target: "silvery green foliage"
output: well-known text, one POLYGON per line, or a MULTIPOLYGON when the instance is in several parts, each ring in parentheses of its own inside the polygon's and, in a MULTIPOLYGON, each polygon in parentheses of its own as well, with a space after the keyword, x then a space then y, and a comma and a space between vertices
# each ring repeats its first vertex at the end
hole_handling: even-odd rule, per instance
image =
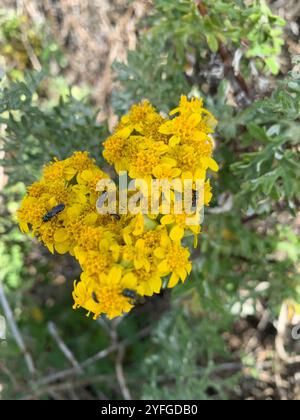
POLYGON ((173 106, 177 103, 178 94, 189 92, 188 82, 197 82, 201 73, 207 73, 207 67, 211 53, 217 53, 221 44, 227 48, 233 55, 238 49, 241 57, 240 68, 245 77, 249 77, 249 60, 252 60, 259 70, 266 73, 279 74, 278 56, 284 43, 282 27, 286 24, 280 17, 274 15, 267 6, 264 0, 255 0, 250 7, 244 0, 206 0, 199 2, 192 0, 154 0, 154 11, 141 24, 144 31, 136 50, 129 53, 127 64, 116 63, 115 68, 118 80, 124 89, 113 92, 113 100, 115 108, 120 113, 127 109, 134 101, 147 98, 160 109, 167 109, 166 104, 173 106), (203 5, 204 15, 202 15, 197 4, 203 5), (193 67, 193 75, 189 74, 193 67))
POLYGON ((299 205, 300 195, 299 187, 300 171, 299 155, 300 133, 299 115, 300 111, 300 73, 293 72, 284 80, 279 83, 277 88, 270 97, 256 102, 240 114, 240 119, 245 127, 245 131, 241 136, 241 146, 246 148, 250 146, 253 150, 242 154, 240 160, 232 165, 232 171, 241 179, 241 190, 239 194, 243 202, 257 208, 267 205, 272 201, 286 205, 294 213, 299 205))
POLYGON ((234 370, 227 376, 219 370, 214 361, 216 353, 225 360, 229 360, 229 354, 220 334, 222 327, 222 322, 217 323, 208 315, 206 321, 202 322, 191 314, 187 316, 180 312, 172 311, 163 318, 154 330, 152 342, 154 347, 151 355, 146 357, 143 369, 148 378, 148 383, 144 386, 142 398, 156 400, 211 400, 228 399, 228 391, 233 391, 238 382, 238 376, 234 370))
POLYGON ((67 99, 60 98, 58 105, 49 107, 43 103, 43 92, 41 85, 43 78, 43 74, 37 74, 27 73, 25 81, 5 83, 0 84, 0 124, 2 124, 1 139, 1 147, 5 153, 5 157, 1 164, 5 167, 6 172, 9 176, 10 183, 21 181, 28 183, 36 179, 43 165, 56 157, 60 159, 68 158, 75 150, 88 150, 93 157, 101 158, 100 148, 102 139, 107 131, 106 127, 100 125, 97 121, 97 110, 93 109, 87 102, 78 100, 73 97, 71 91, 67 99))

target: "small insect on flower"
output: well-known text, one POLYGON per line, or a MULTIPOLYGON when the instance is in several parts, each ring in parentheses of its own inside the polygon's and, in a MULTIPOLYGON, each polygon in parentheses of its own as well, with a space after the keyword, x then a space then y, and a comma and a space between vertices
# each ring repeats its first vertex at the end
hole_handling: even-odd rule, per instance
POLYGON ((92 292, 92 298, 95 303, 99 304, 100 303, 95 292, 92 292))
POLYGON ((116 221, 120 221, 121 220, 121 216, 118 214, 111 214, 111 215, 116 221))
POLYGON ((123 296, 135 302, 137 300, 138 296, 136 292, 136 291, 128 289, 124 289, 122 293, 123 296))
MULTIPOLYGON (((109 199, 109 193, 105 190, 100 196, 97 201, 97 205, 96 205, 98 210, 100 214, 103 214, 103 207, 106 200, 109 199)), ((110 213, 110 214, 116 221, 120 221, 121 220, 121 216, 118 214, 114 213, 110 213)))
POLYGON ((53 218, 59 214, 65 209, 65 205, 63 204, 59 204, 50 210, 43 218, 43 222, 47 222, 51 220, 53 218))

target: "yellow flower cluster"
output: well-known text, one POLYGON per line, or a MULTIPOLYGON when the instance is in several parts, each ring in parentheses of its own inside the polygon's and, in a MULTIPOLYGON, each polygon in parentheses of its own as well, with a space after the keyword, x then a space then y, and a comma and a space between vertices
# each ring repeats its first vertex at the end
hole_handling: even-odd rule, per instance
MULTIPOLYGON (((212 198, 210 182, 207 178, 207 170, 218 171, 218 165, 212 157, 214 146, 212 135, 217 122, 210 112, 203 108, 203 100, 195 98, 189 101, 186 96, 182 96, 179 106, 170 112, 171 119, 162 117, 149 102, 145 101, 141 104, 133 106, 128 114, 122 118, 113 135, 104 142, 104 149, 103 156, 110 164, 114 165, 116 172, 127 171, 131 179, 145 179, 149 185, 148 193, 151 194, 150 181, 154 179, 174 180, 180 178, 184 183, 184 180, 191 180, 196 190, 196 181, 203 181, 203 204, 208 206, 212 198)), ((172 213, 161 220, 161 224, 168 225, 171 229, 171 240, 181 240, 186 230, 190 230, 197 236, 200 232, 200 226, 188 226, 186 220, 190 215, 175 215, 174 206, 170 208, 172 213)))
MULTIPOLYGON (((56 160, 44 168, 41 180, 29 187, 18 214, 18 218, 21 230, 26 233, 30 231, 53 252, 69 253, 76 258, 82 269, 80 281, 74 284, 73 296, 75 303, 74 308, 83 307, 96 318, 103 315, 113 318, 129 312, 134 306, 139 296, 151 296, 159 293, 163 287, 173 288, 180 281, 184 282, 191 271, 190 252, 183 244, 183 238, 189 229, 195 234, 199 234, 200 226, 187 226, 185 214, 151 215, 136 214, 102 215, 97 212, 97 201, 102 194, 96 187, 99 181, 108 177, 89 156, 87 152, 76 152, 69 158, 62 161, 56 160)), ((141 178, 147 181, 154 179, 191 179, 194 183, 199 179, 205 182, 204 204, 208 205, 211 199, 211 189, 205 175, 208 169, 217 170, 217 163, 212 159, 213 143, 211 135, 216 122, 210 113, 204 109, 202 101, 197 99, 189 101, 183 96, 179 106, 171 115, 179 114, 171 119, 164 118, 147 102, 133 106, 128 115, 122 118, 114 134, 105 141, 104 148, 104 157, 117 171, 126 170, 131 178, 141 178)))
POLYGON ((96 190, 97 181, 108 177, 96 165, 86 152, 77 152, 71 157, 63 161, 56 160, 44 168, 41 180, 28 187, 28 194, 24 199, 20 209, 17 214, 21 230, 27 234, 31 229, 33 234, 46 245, 52 253, 57 252, 63 254, 69 252, 73 255, 80 233, 89 226, 93 226, 101 217, 96 210, 96 202, 98 194, 96 190))
POLYGON ((205 179, 207 168, 218 171, 218 164, 212 159, 213 145, 212 134, 217 121, 203 106, 203 101, 194 97, 190 102, 186 96, 182 96, 179 107, 170 112, 172 119, 164 118, 146 101, 141 104, 133 106, 128 115, 124 116, 113 135, 106 140, 104 144, 105 149, 103 155, 110 164, 114 165, 117 172, 122 170, 128 171, 130 178, 165 178, 170 179, 180 177, 184 179, 205 179))

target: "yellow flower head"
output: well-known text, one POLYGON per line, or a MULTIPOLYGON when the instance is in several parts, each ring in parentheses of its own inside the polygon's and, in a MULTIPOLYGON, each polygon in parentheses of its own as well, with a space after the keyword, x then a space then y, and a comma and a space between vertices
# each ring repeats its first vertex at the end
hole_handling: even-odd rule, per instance
POLYGON ((161 276, 166 276, 171 274, 170 280, 168 284, 169 289, 175 287, 181 278, 182 282, 184 282, 191 271, 192 266, 189 260, 190 252, 185 248, 181 246, 179 242, 173 242, 167 235, 162 237, 161 242, 161 246, 155 250, 155 256, 161 261, 158 266, 158 270, 161 276))
POLYGON ((98 194, 96 191, 96 185, 99 180, 108 176, 96 167, 94 160, 90 158, 87 152, 77 152, 71 157, 62 161, 56 159, 51 163, 44 167, 42 179, 28 188, 27 195, 24 199, 17 213, 18 220, 22 231, 28 233, 31 229, 33 234, 46 245, 51 252, 55 251, 62 253, 72 252, 75 245, 77 235, 84 225, 88 225, 96 220, 98 216, 96 212, 96 202, 98 194))
POLYGON ((113 266, 107 274, 102 273, 97 277, 90 277, 84 273, 81 277, 81 281, 77 284, 75 282, 73 296, 75 302, 74 309, 81 307, 94 314, 94 318, 97 319, 101 314, 105 314, 111 319, 129 312, 133 308, 132 299, 126 296, 125 290, 129 290, 133 292, 136 290, 137 282, 135 276, 131 273, 124 274, 122 266, 113 266))

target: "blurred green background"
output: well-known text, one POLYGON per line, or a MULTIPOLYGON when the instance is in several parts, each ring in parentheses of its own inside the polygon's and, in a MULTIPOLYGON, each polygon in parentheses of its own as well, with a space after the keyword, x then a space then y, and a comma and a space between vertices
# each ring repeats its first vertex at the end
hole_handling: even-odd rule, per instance
POLYGON ((25 354, 8 322, 6 340, 0 340, 0 399, 7 399, 240 399, 300 399, 299 367, 300 341, 294 340, 292 332, 300 322, 300 219, 299 215, 300 149, 300 8, 297 0, 256 1, 246 0, 71 0, 1 0, 0 16, 0 312, 3 316, 6 300, 25 349, 25 354), (44 164, 54 157, 66 158, 75 150, 87 150, 102 164, 102 143, 124 112, 134 103, 147 98, 164 113, 176 105, 181 94, 201 96, 219 121, 216 136, 216 158, 222 169, 213 180, 214 202, 207 211, 199 248, 193 252, 193 271, 189 280, 171 293, 167 291, 137 307, 129 316, 112 322, 102 319, 95 322, 81 311, 72 311, 72 281, 79 275, 79 268, 71 258, 51 254, 34 240, 21 234, 17 225, 15 213, 29 183, 37 179, 44 164), (28 363, 28 355, 33 359, 34 369, 28 363))

